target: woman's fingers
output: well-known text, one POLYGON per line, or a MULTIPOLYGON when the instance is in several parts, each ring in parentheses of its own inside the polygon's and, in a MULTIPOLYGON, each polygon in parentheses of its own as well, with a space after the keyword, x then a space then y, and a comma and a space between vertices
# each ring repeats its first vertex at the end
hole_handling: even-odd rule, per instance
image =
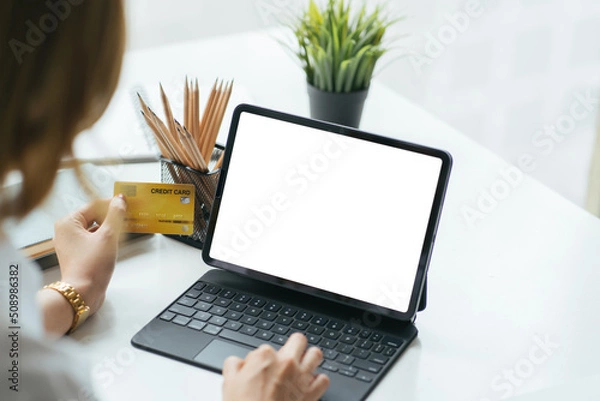
POLYGON ((236 373, 241 369, 244 364, 244 360, 241 359, 235 356, 231 356, 227 358, 226 358, 223 365, 223 369, 222 372, 224 377, 226 377, 232 374, 236 373))
POLYGON ((314 400, 318 400, 321 398, 328 388, 330 383, 330 379, 326 375, 322 374, 318 374, 314 379, 310 385, 307 394, 308 395, 307 399, 314 400))
POLYGON ((79 210, 75 213, 76 217, 86 229, 93 223, 102 224, 106 218, 111 200, 112 199, 99 199, 91 202, 86 205, 79 210))
POLYGON ((113 198, 108 205, 107 211, 99 230, 102 231, 109 232, 113 234, 119 234, 122 228, 126 214, 127 209, 127 205, 125 199, 122 195, 118 195, 113 198))
POLYGON ((279 354, 281 358, 290 358, 300 363, 302 357, 305 352, 307 344, 307 340, 305 336, 299 333, 293 333, 289 338, 283 347, 279 350, 279 354))
POLYGON ((302 371, 311 373, 319 366, 322 361, 323 357, 323 353, 319 348, 315 347, 310 347, 306 352, 301 362, 301 367, 302 371))

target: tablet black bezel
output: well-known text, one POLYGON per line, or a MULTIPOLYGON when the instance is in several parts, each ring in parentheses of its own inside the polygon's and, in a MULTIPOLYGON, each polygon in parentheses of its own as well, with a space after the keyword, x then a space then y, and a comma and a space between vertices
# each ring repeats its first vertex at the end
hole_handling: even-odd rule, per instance
POLYGON ((359 308, 374 313, 405 321, 410 321, 414 319, 421 299, 441 213, 444 199, 447 189, 452 162, 452 156, 445 151, 373 134, 347 127, 293 115, 247 104, 240 104, 234 111, 228 137, 224 159, 211 214, 206 240, 203 248, 202 255, 204 262, 209 265, 287 288, 359 308), (249 113, 304 126, 398 148, 438 158, 442 161, 442 165, 425 237, 411 297, 407 311, 402 312, 340 295, 281 278, 255 271, 245 267, 212 258, 210 254, 214 231, 231 156, 234 146, 238 126, 242 113, 249 113))

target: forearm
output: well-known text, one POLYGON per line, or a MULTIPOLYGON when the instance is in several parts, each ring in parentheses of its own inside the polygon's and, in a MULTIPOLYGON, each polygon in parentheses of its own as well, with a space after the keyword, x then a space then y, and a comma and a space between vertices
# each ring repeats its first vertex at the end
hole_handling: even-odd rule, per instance
POLYGON ((58 292, 51 289, 43 289, 38 292, 37 299, 42 314, 44 327, 47 334, 54 337, 59 337, 64 335, 69 329, 73 323, 74 313, 73 308, 64 296, 58 292))

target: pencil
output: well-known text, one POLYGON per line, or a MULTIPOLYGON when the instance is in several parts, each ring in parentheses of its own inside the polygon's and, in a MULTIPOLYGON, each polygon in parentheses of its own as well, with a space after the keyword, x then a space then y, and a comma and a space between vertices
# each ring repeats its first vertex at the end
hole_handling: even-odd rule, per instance
POLYGON ((144 111, 140 111, 142 114, 146 122, 151 129, 154 135, 155 141, 157 144, 159 149, 162 156, 172 159, 173 157, 168 148, 166 144, 164 143, 156 125, 152 122, 150 118, 144 111))
POLYGON ((214 171, 222 167, 222 166, 224 159, 225 152, 223 151, 221 155, 213 168, 213 172, 214 171))
POLYGON ((212 111, 213 106, 215 98, 218 79, 217 79, 212 86, 208 101, 203 113, 198 135, 195 139, 197 140, 198 146, 201 150, 204 148, 205 133, 207 122, 212 111))
POLYGON ((184 126, 190 126, 190 115, 189 98, 189 94, 188 77, 186 76, 185 80, 183 106, 184 104, 184 126))

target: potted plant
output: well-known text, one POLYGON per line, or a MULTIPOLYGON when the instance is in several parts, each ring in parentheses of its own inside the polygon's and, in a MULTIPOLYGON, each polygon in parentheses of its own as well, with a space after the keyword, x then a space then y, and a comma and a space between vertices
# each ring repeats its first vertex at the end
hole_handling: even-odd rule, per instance
POLYGON ((355 127, 359 125, 363 107, 377 61, 387 50, 382 43, 386 29, 396 21, 389 18, 380 6, 375 7, 372 12, 368 12, 365 3, 357 12, 353 12, 346 0, 328 0, 324 6, 320 8, 314 0, 310 0, 308 7, 299 18, 294 19, 291 25, 298 47, 293 51, 299 59, 306 74, 312 118, 329 121, 355 127))

